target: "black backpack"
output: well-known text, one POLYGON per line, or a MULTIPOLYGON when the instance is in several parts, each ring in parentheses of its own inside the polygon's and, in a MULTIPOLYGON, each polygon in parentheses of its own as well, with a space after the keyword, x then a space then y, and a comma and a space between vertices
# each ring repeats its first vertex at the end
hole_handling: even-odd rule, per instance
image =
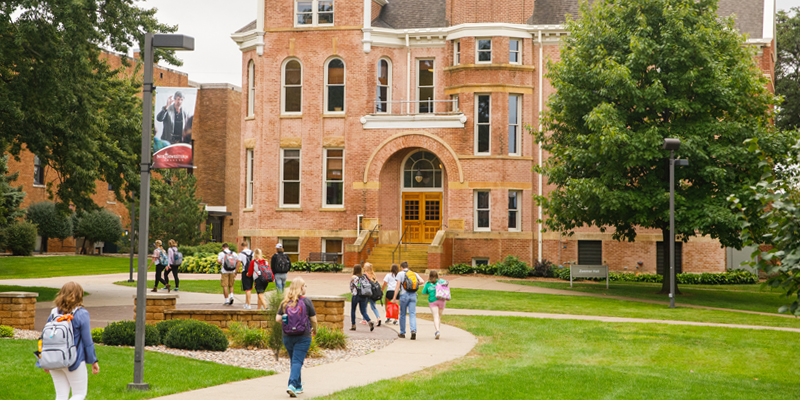
POLYGON ((381 285, 376 281, 374 281, 370 280, 370 282, 372 290, 371 300, 376 301, 380 301, 383 297, 383 293, 381 285))
POLYGON ((277 253, 277 261, 273 267, 273 273, 286 273, 290 272, 292 266, 289 257, 284 253, 277 253))
POLYGON ((252 250, 249 250, 249 253, 244 253, 246 257, 247 262, 246 263, 242 270, 242 273, 246 275, 246 274, 249 269, 253 259, 254 253, 252 250))

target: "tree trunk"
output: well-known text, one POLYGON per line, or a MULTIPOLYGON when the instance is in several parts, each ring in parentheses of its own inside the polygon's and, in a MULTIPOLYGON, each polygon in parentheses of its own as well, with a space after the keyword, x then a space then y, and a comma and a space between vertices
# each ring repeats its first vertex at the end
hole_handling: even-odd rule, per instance
POLYGON ((42 239, 40 253, 47 253, 47 246, 48 238, 44 236, 42 236, 41 241, 42 239))
MULTIPOLYGON (((664 266, 662 276, 663 278, 661 291, 657 292, 660 294, 669 295, 670 291, 670 263, 671 259, 674 255, 670 252, 670 243, 671 239, 670 231, 667 227, 662 230, 662 241, 664 245, 664 266)), ((676 279, 675 294, 677 295, 681 294, 678 287, 676 279)))

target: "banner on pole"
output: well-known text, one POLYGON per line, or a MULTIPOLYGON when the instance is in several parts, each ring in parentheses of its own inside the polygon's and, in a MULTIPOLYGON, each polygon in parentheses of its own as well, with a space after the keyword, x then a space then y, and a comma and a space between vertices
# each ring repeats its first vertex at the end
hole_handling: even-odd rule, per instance
POLYGON ((157 169, 174 168, 193 168, 192 132, 193 116, 197 98, 197 89, 182 87, 157 87, 155 93, 155 110, 154 115, 155 130, 153 146, 153 168, 157 169))

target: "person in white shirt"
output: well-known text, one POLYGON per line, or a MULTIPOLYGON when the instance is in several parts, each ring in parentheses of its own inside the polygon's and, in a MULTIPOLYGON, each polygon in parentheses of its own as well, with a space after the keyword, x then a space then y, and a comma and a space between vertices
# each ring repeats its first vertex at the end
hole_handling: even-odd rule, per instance
POLYGON ((242 288, 245 293, 245 303, 243 307, 245 309, 251 309, 250 302, 251 304, 251 296, 254 280, 254 276, 247 276, 248 270, 250 267, 254 252, 249 249, 246 242, 242 242, 240 248, 241 249, 238 255, 238 258, 242 266, 242 273, 241 278, 242 284, 242 288))
MULTIPOLYGON (((384 304, 385 310, 385 314, 388 315, 387 310, 388 305, 392 298, 393 300, 397 282, 396 277, 399 272, 399 266, 396 264, 392 264, 391 268, 391 272, 386 274, 383 280, 382 290, 386 291, 385 292, 385 297, 388 301, 384 304)), ((388 323, 392 320, 388 317, 385 322, 388 323)), ((397 320, 393 320, 395 325, 398 323, 397 320)))
POLYGON ((234 301, 233 294, 233 286, 234 286, 237 267, 240 263, 237 254, 229 249, 229 245, 225 242, 222 247, 223 251, 218 254, 217 263, 221 265, 221 285, 223 289, 223 294, 226 300, 222 305, 232 305, 234 301))
POLYGON ((397 286, 400 290, 395 290, 393 301, 399 300, 400 333, 397 335, 401 338, 405 338, 406 326, 406 315, 408 313, 411 332, 411 340, 416 340, 416 314, 417 292, 426 282, 417 274, 409 269, 408 263, 404 261, 399 265, 403 270, 396 277, 397 286), (407 291, 403 284, 407 274, 415 274, 418 284, 417 290, 412 291, 407 291))

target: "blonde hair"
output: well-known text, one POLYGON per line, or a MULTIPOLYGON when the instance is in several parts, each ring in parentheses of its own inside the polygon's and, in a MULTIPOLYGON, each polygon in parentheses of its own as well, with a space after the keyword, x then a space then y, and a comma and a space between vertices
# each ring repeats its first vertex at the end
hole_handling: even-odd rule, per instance
POLYGON ((82 305, 84 291, 78 283, 71 281, 63 285, 59 291, 54 302, 57 308, 63 312, 69 312, 82 305))
POLYGON ((174 239, 170 239, 168 242, 169 246, 172 247, 177 247, 177 243, 174 239))
POLYGON ((284 299, 281 304, 282 307, 291 306, 295 305, 302 294, 305 283, 302 278, 299 277, 292 280, 290 287, 285 291, 284 299))
POLYGON ((156 240, 155 243, 156 247, 162 247, 162 241, 160 240, 156 240))
POLYGON ((255 249, 254 252, 254 259, 261 260, 263 259, 263 254, 261 249, 255 249))
POLYGON ((375 274, 374 273, 374 269, 372 264, 368 262, 365 262, 363 268, 363 274, 368 275, 366 276, 372 280, 376 280, 375 274))

